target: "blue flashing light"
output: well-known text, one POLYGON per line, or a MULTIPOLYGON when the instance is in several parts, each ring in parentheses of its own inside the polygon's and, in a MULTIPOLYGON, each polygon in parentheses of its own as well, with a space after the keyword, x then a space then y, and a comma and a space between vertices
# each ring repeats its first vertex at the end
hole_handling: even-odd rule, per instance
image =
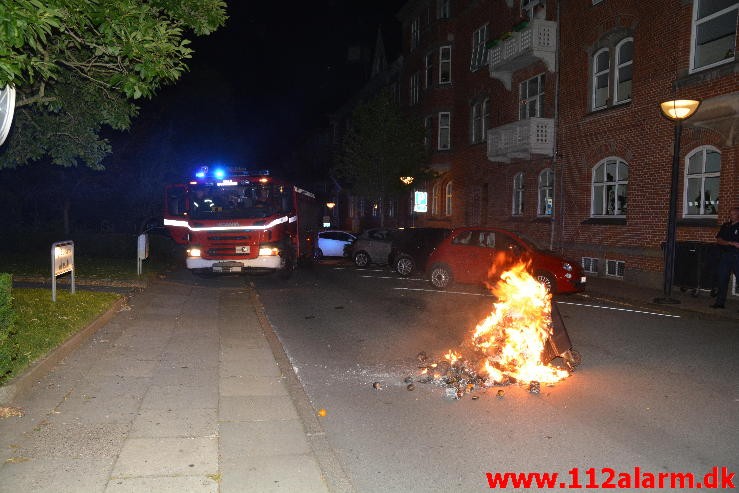
POLYGON ((219 180, 224 178, 226 173, 225 172, 223 169, 215 169, 213 173, 214 177, 219 180))
POLYGON ((200 171, 196 173, 196 177, 199 178, 203 178, 205 177, 205 173, 204 171, 200 171))

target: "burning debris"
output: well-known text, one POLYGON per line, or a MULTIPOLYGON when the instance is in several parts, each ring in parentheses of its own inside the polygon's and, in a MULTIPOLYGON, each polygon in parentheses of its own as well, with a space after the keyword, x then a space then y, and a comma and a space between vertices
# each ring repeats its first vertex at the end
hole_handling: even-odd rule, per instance
MULTIPOLYGON (((445 398, 458 399, 476 390, 517 383, 528 386, 529 393, 540 394, 542 384, 551 385, 568 377, 579 361, 571 347, 567 333, 557 311, 554 318, 560 324, 556 328, 553 319, 551 297, 544 286, 528 273, 526 264, 517 264, 501 275, 499 283, 491 289, 498 301, 494 303, 491 313, 477 325, 471 339, 465 346, 468 356, 463 357, 461 352, 450 350, 439 361, 431 362, 425 352, 420 352, 417 356, 421 373, 416 379, 419 383, 434 383, 445 387, 445 398), (556 356, 562 356, 568 365, 569 371, 549 364, 556 356)), ((503 398, 504 392, 501 388, 497 393, 498 398, 503 398)), ((409 376, 404 382, 410 385, 409 376)))

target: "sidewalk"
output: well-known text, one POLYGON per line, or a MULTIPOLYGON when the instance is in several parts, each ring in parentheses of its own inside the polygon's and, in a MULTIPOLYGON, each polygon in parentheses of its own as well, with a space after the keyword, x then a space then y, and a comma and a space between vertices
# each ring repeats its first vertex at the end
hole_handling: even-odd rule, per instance
POLYGON ((112 319, 24 393, 19 393, 11 404, 23 411, 23 416, 0 419, 0 492, 245 492, 295 491, 308 492, 351 491, 351 486, 328 445, 317 418, 263 312, 255 292, 247 287, 234 290, 155 281, 144 291, 134 295, 112 319))
POLYGON ((725 309, 715 309, 710 307, 716 300, 706 291, 698 291, 695 295, 690 291, 683 292, 679 287, 673 287, 671 294, 671 298, 678 300, 679 304, 663 304, 655 303, 655 298, 664 298, 663 290, 643 287, 608 278, 594 277, 588 279, 586 291, 578 296, 585 297, 599 298, 655 311, 674 313, 705 318, 733 320, 739 322, 739 298, 730 295, 727 300, 725 309))

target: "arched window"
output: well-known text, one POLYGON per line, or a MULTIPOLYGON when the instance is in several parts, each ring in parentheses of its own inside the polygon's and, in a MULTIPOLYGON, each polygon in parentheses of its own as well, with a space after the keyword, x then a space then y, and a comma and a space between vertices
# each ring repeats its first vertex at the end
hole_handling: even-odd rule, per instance
POLYGON ((627 199, 629 166, 619 158, 612 157, 602 161, 593 168, 592 183, 592 196, 591 215, 596 216, 616 216, 625 217, 627 210, 627 199))
POLYGON ((685 178, 685 190, 683 216, 718 216, 718 200, 719 194, 721 163, 721 154, 716 148, 704 146, 693 151, 686 157, 685 178))
POLYGON ((553 213, 553 197, 554 175, 553 171, 548 168, 542 171, 539 175, 538 184, 538 197, 537 214, 540 216, 551 216, 553 213))
POLYGON ((631 100, 632 78, 633 52, 633 38, 626 38, 619 43, 616 48, 615 74, 614 91, 614 102, 617 104, 631 100))
POLYGON ((595 110, 603 108, 607 106, 609 94, 610 60, 610 54, 608 49, 604 48, 595 53, 593 60, 592 101, 592 109, 595 110))
POLYGON ((446 184, 445 191, 445 216, 452 216, 452 186, 453 184, 451 180, 446 184))
POLYGON ((514 176, 513 183, 512 211, 512 215, 519 215, 523 214, 523 206, 524 184, 524 172, 519 172, 514 176))

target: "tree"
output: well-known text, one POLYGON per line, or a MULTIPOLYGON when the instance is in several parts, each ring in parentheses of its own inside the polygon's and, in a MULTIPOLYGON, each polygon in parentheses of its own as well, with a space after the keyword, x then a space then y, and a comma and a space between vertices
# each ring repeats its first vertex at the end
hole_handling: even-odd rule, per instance
MULTIPOLYGON (((400 177, 413 177, 416 183, 430 178, 432 174, 428 167, 428 152, 423 142, 427 131, 421 124, 403 114, 389 92, 384 92, 374 98, 359 105, 352 114, 350 126, 342 144, 336 164, 333 170, 334 174, 347 183, 355 195, 370 198, 377 198, 382 205, 387 198, 395 198, 405 191, 405 185, 400 181, 400 177)), ((380 215, 384 225, 384 214, 380 215)))
POLYGON ((110 143, 99 135, 105 127, 126 130, 137 113, 136 100, 152 97, 161 87, 174 83, 187 68, 186 61, 193 53, 186 35, 208 35, 226 22, 225 0, 6 0, 0 8, 0 88, 12 83, 16 90, 15 120, 9 137, 0 152, 0 168, 17 166, 49 157, 53 163, 65 166, 75 166, 82 163, 92 168, 101 169, 103 158, 111 152, 110 143))

